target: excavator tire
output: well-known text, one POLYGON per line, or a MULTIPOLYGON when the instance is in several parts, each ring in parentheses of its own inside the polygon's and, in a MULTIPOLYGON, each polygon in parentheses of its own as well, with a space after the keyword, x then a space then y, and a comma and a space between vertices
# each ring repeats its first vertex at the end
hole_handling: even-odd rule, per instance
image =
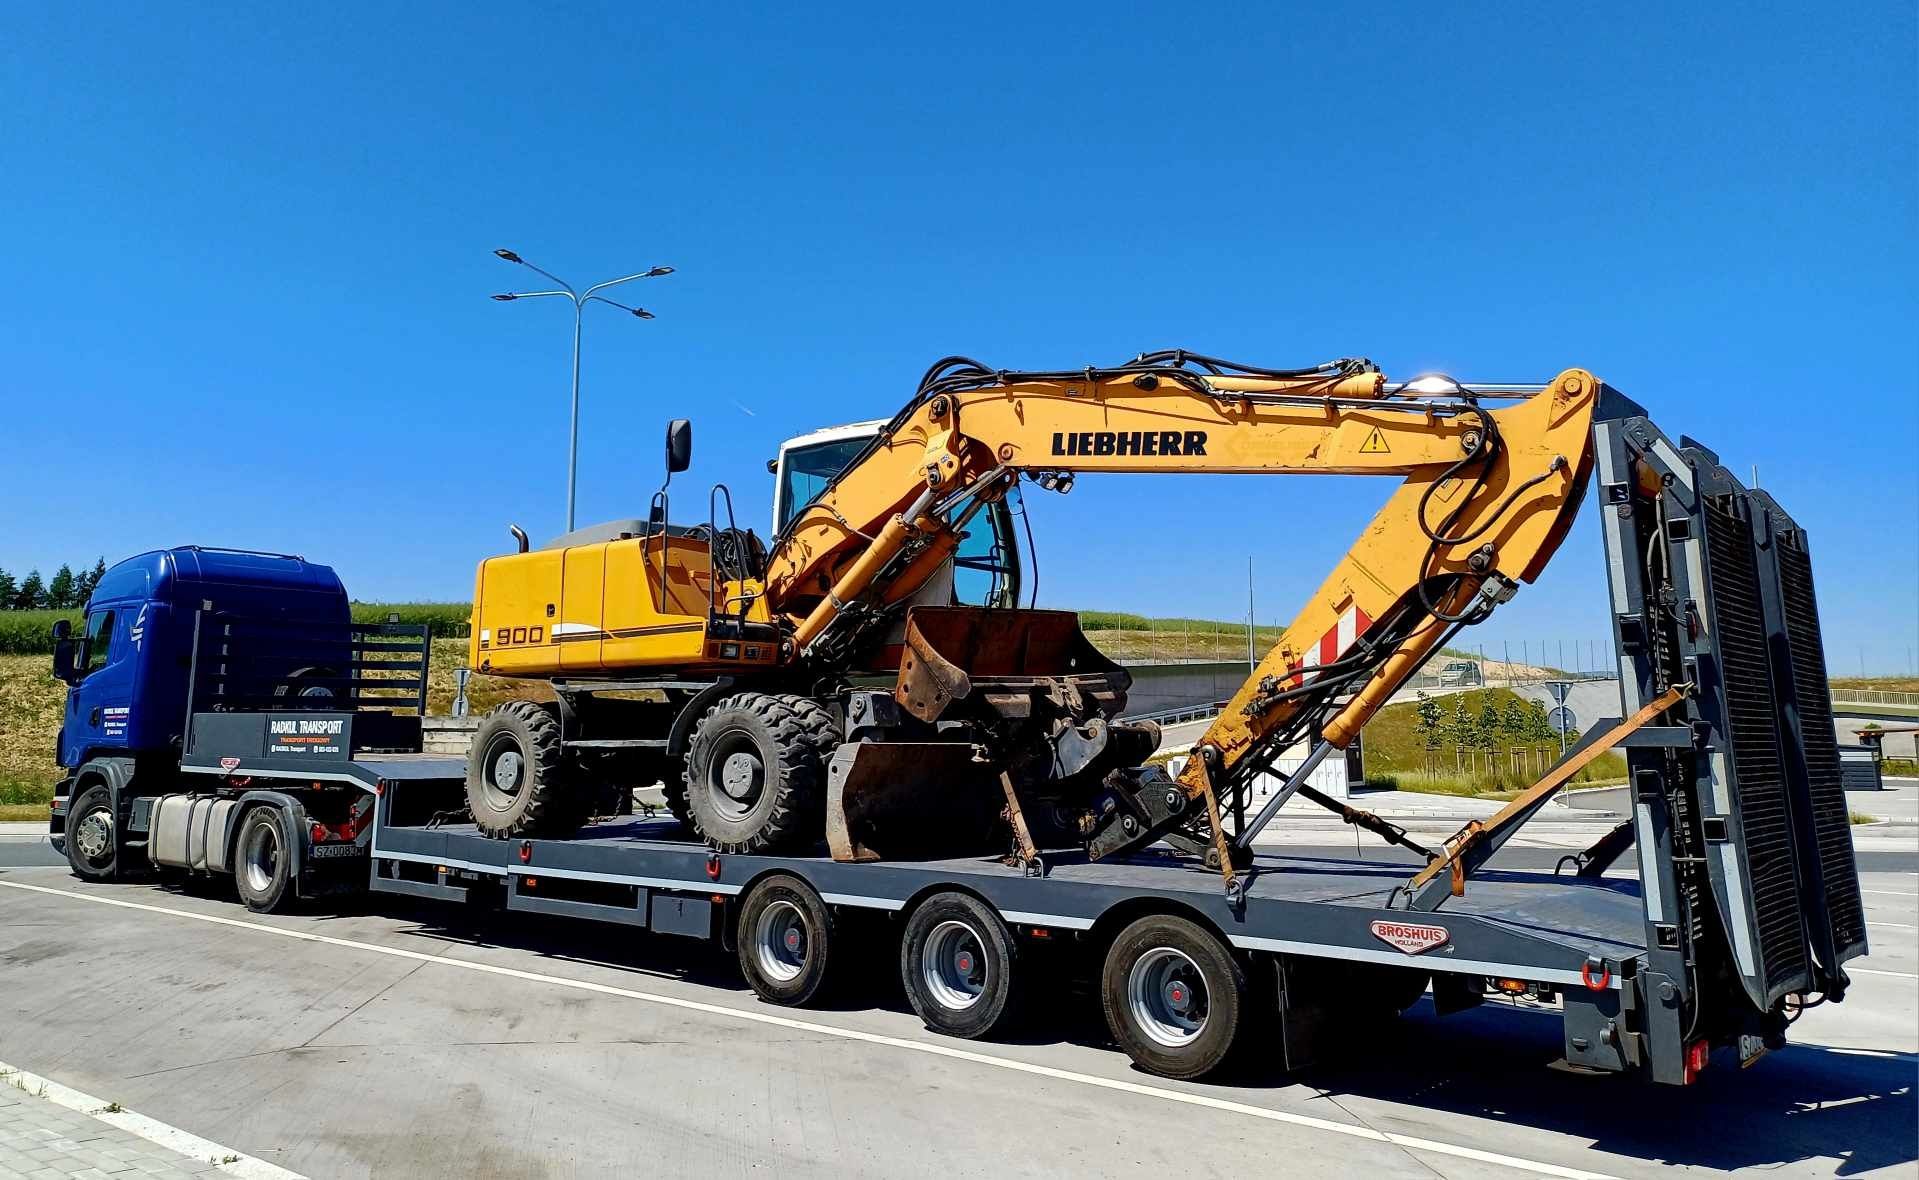
POLYGON ((526 701, 512 701, 495 708, 481 722, 470 747, 466 786, 467 802, 477 827, 486 835, 502 838, 570 836, 585 821, 587 808, 564 759, 558 719, 539 705, 526 701))
POLYGON ((669 762, 661 780, 663 801, 669 812, 678 823, 689 832, 694 830, 689 802, 686 775, 686 762, 683 756, 669 762))
POLYGON ((810 847, 822 837, 826 761, 839 742, 839 726, 832 713, 816 700, 796 695, 744 693, 721 699, 698 721, 689 744, 684 778, 690 825, 709 847, 728 853, 796 851, 810 847))

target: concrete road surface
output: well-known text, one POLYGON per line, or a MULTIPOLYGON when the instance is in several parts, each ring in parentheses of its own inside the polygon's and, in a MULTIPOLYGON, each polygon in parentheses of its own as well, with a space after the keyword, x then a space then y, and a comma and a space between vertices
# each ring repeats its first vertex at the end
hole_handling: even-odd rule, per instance
POLYGON ((1866 873, 1873 949, 1846 1004, 1812 1009, 1794 1029, 1794 1046, 1742 1071, 1723 1057, 1685 1092, 1550 1071, 1560 1035, 1553 1016, 1495 1006, 1441 1020, 1422 1004, 1407 1019, 1327 1048, 1322 1065, 1291 1079, 1257 1063, 1223 1084, 1183 1084, 1145 1076, 1109 1045, 1083 979, 1058 975, 1028 1036, 1006 1043, 959 1042, 926 1032, 904 1006, 883 955, 863 986, 826 1009, 800 1011, 764 1006, 742 987, 729 956, 693 943, 606 926, 471 914, 459 907, 381 900, 294 916, 260 917, 219 896, 173 893, 151 885, 86 886, 51 866, 0 870, 0 1060, 305 1176, 852 1175, 1268 1175, 1289 1171, 1358 1176, 1650 1175, 1670 1165, 1699 1171, 1754 1167, 1790 1176, 1912 1175, 1919 1162, 1913 1091, 1919 1040, 1919 877, 1908 869, 1866 873))

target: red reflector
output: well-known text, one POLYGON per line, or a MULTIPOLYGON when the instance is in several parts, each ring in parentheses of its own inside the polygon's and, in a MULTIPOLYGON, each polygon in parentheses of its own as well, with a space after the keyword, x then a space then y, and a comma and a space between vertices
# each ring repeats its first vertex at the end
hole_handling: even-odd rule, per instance
POLYGON ((532 852, 531 841, 522 841, 519 850, 519 860, 524 864, 530 863, 532 852))
POLYGON ((719 894, 711 894, 710 899, 713 904, 724 904, 726 900, 725 895, 719 894))
POLYGON ((705 868, 706 874, 710 880, 718 881, 720 877, 722 869, 720 857, 716 854, 709 854, 706 860, 705 868))
POLYGON ((317 843, 323 841, 327 838, 328 830, 325 825, 315 821, 310 828, 310 834, 313 841, 317 843))
POLYGON ((1711 1048, 1707 1041, 1702 1040, 1694 1042, 1687 1046, 1685 1054, 1686 1083, 1690 1083, 1697 1074, 1705 1069, 1709 1063, 1711 1048))
POLYGON ((1051 938, 1051 931, 1046 928, 1033 928, 1030 932, 1032 937, 1038 939, 1051 938))

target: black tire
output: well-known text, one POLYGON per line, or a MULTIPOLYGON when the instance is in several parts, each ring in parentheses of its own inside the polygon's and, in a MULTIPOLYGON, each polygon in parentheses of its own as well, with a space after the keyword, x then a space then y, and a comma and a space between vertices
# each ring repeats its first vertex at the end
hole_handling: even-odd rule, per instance
POLYGON ((1019 946, 998 913, 968 893, 947 892, 932 897, 919 906, 908 921, 902 937, 899 957, 902 982, 911 1006, 930 1030, 967 1039, 987 1038, 1014 1025, 1022 1012, 1025 986, 1019 946))
POLYGON ((689 820, 694 830, 711 848, 730 854, 804 850, 823 836, 825 763, 839 739, 838 726, 832 714, 817 701, 801 696, 746 693, 724 698, 698 721, 687 751, 685 780, 689 820))
POLYGON ((495 708, 482 720, 470 747, 466 786, 468 805, 477 827, 486 835, 501 838, 570 836, 585 820, 587 808, 564 758, 558 719, 531 701, 512 701, 495 708))
POLYGON ((241 823, 234 845, 233 866, 236 891, 249 910, 261 913, 279 913, 291 909, 298 896, 292 877, 294 835, 283 810, 279 806, 263 805, 249 810, 241 823))
POLYGON ((784 1006, 798 1006, 814 1002, 829 993, 836 966, 835 923, 831 913, 811 886, 792 876, 778 875, 766 878, 753 887, 742 905, 736 930, 737 953, 742 972, 749 985, 762 1000, 784 1006))
POLYGON ((1148 915, 1125 927, 1109 949, 1102 974, 1102 1002, 1110 1032, 1135 1064, 1147 1072, 1164 1077, 1187 1080, 1200 1078, 1224 1065, 1235 1051, 1248 1020, 1249 998, 1248 974, 1220 938, 1191 920, 1173 915, 1148 915))
POLYGON ((112 882, 119 877, 120 827, 113 805, 111 792, 105 784, 96 783, 83 789, 73 798, 68 811, 65 829, 65 852, 71 870, 76 877, 89 882, 112 882))
POLYGON ((689 803, 685 759, 681 758, 670 763, 665 774, 661 779, 663 802, 674 819, 688 832, 694 831, 689 803))

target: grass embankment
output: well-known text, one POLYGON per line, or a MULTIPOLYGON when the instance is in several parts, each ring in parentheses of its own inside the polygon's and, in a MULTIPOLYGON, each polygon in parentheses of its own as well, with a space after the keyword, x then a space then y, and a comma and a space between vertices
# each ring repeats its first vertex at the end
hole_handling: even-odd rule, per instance
POLYGON ((1905 676, 1889 676, 1885 677, 1834 677, 1830 679, 1830 686, 1834 689, 1848 689, 1893 692, 1919 693, 1919 677, 1905 676))
MULTIPOLYGON (((1504 719, 1516 704, 1530 714, 1530 704, 1508 689, 1486 689, 1435 698, 1441 706, 1439 747, 1430 751, 1419 727, 1418 701, 1386 706, 1367 724, 1363 736, 1368 785, 1410 791, 1471 797, 1508 798, 1536 782, 1559 759, 1559 739, 1543 740, 1507 728, 1494 731, 1491 750, 1459 745, 1443 730, 1455 721, 1455 702, 1464 702, 1468 719, 1476 726, 1488 703, 1504 719)), ((1614 751, 1603 754, 1573 777, 1570 789, 1608 785, 1626 780, 1624 757, 1614 751)))

